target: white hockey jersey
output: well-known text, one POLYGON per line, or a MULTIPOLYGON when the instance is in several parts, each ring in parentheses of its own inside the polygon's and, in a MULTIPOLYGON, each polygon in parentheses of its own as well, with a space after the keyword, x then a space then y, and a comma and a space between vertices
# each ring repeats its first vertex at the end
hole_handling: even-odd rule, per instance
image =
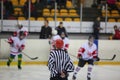
POLYGON ((25 27, 20 28, 22 29, 18 29, 14 32, 14 36, 19 36, 19 32, 22 31, 24 32, 24 36, 27 37, 28 33, 28 29, 25 27))
POLYGON ((66 36, 63 40, 64 44, 63 48, 64 50, 68 50, 69 46, 69 40, 66 36))
POLYGON ((25 39, 21 40, 17 37, 11 37, 8 39, 8 43, 11 45, 10 50, 11 54, 16 55, 20 54, 19 49, 22 50, 25 48, 25 39))
POLYGON ((84 44, 83 44, 78 51, 78 56, 82 56, 82 59, 87 60, 94 58, 97 56, 97 48, 96 44, 92 43, 94 44, 90 47, 88 43, 88 42, 84 44))

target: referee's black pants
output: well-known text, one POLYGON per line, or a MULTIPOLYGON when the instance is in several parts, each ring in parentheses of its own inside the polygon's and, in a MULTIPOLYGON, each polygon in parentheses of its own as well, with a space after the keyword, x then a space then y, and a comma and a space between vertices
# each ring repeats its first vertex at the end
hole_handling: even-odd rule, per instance
POLYGON ((50 80, 68 80, 68 77, 62 78, 59 76, 55 77, 51 77, 50 80))

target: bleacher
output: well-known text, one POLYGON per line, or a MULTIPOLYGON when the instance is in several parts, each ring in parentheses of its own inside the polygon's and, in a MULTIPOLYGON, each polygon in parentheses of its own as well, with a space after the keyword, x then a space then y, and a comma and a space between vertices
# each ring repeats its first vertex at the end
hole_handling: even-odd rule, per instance
MULTIPOLYGON (((66 7, 64 8, 57 8, 56 12, 57 18, 56 20, 59 21, 80 21, 80 9, 78 8, 74 8, 74 7, 71 1, 69 0, 67 0, 66 5, 66 7)), ((22 9, 25 4, 25 2, 28 0, 11 0, 14 7, 14 14, 7 19, 14 20, 28 20, 28 19, 24 14, 22 10, 22 9)), ((83 19, 81 20, 86 21, 94 21, 97 16, 101 16, 102 20, 105 21, 105 18, 106 14, 105 10, 101 10, 99 13, 99 10, 96 8, 83 8, 83 13, 82 17, 83 19), (102 14, 99 14, 100 13, 102 14)), ((38 14, 38 16, 36 17, 34 16, 30 17, 30 20, 36 20, 41 21, 46 20, 46 19, 50 21, 54 21, 55 19, 55 10, 52 6, 52 9, 49 5, 49 8, 47 4, 46 6, 44 6, 42 10, 41 9, 42 14, 38 13, 41 11, 39 10, 37 10, 38 14)), ((107 14, 108 18, 108 22, 120 22, 120 12, 117 10, 109 10, 108 8, 107 14)), ((120 2, 117 2, 116 4, 119 9, 120 7, 120 2)), ((30 1, 34 4, 36 1, 37 0, 32 0, 30 1)))
POLYGON ((117 10, 110 10, 112 11, 108 10, 107 11, 107 12, 104 10, 102 10, 101 13, 102 13, 102 17, 105 18, 106 14, 107 13, 108 18, 108 22, 119 22, 120 20, 120 12, 117 10))
POLYGON ((106 14, 107 14, 108 22, 120 22, 120 2, 116 2, 116 5, 118 9, 114 10, 112 10, 108 7, 107 13, 105 10, 101 10, 101 17, 105 19, 106 14))
MULTIPOLYGON (((64 8, 59 8, 56 10, 57 20, 58 21, 80 21, 80 15, 78 14, 78 10, 77 9, 73 7, 73 5, 71 1, 67 0, 66 5, 66 7, 64 8)), ((28 20, 28 19, 24 14, 22 10, 22 9, 25 4, 25 2, 28 0, 19 0, 21 2, 17 2, 19 1, 17 0, 11 0, 14 7, 14 13, 7 19, 14 20, 28 20)), ((53 8, 48 8, 48 5, 47 5, 42 9, 42 13, 40 16, 38 12, 38 16, 36 17, 32 16, 31 18, 30 16, 30 20, 39 20, 40 21, 47 20, 52 21, 56 19, 54 19, 55 13, 55 9, 53 8)), ((32 0, 33 5, 36 1, 37 0, 32 0)), ((39 10, 38 11, 39 13, 39 10)))

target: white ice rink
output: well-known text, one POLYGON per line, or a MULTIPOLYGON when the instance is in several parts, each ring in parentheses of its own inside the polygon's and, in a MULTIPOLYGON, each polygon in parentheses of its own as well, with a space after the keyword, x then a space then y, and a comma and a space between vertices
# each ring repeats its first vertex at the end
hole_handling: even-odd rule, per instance
MULTIPOLYGON (((0 80, 49 80, 49 71, 47 67, 48 66, 43 65, 45 66, 41 65, 30 65, 28 66, 22 66, 22 70, 18 70, 17 67, 18 66, 11 66, 9 67, 5 66, 1 66, 0 69, 0 80)), ((90 80, 120 80, 120 66, 105 66, 95 65, 93 69, 92 75, 92 79, 90 80)), ((75 80, 86 80, 87 70, 87 64, 84 68, 83 67, 79 73, 78 72, 77 79, 75 80)), ((74 73, 70 73, 69 80, 73 80, 70 78, 72 78, 72 74, 74 73)))

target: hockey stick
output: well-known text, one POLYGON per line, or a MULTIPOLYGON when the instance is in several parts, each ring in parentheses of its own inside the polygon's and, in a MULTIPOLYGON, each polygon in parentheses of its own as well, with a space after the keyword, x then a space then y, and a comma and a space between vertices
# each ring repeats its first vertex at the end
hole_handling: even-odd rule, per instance
POLYGON ((34 60, 38 59, 38 57, 34 57, 34 58, 27 55, 26 53, 22 52, 25 56, 32 60, 34 60))
MULTIPOLYGON (((38 59, 38 57, 35 57, 33 58, 27 55, 26 53, 22 52, 22 54, 29 58, 29 59, 34 60, 38 59)), ((7 40, 3 40, 6 42, 7 44, 7 40)))
MULTIPOLYGON (((108 59, 101 59, 100 57, 100 60, 110 60, 111 61, 115 59, 116 55, 115 53, 112 58, 108 59)), ((71 56, 77 58, 75 55, 70 54, 71 56)))
POLYGON ((99 59, 102 60, 114 60, 116 56, 116 54, 114 54, 112 58, 108 59, 99 59))

